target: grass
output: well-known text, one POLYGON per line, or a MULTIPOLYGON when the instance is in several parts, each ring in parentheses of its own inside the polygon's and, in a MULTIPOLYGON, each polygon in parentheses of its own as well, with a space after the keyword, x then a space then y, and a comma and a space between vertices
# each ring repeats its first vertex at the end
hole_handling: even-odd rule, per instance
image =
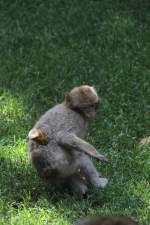
POLYGON ((139 139, 149 135, 150 121, 150 66, 149 62, 150 56, 150 1, 144 0, 120 1, 122 0, 82 1, 77 0, 69 1, 65 0, 45 1, 1 0, 0 5, 0 225, 35 225, 51 224, 58 225, 68 225, 77 220, 88 215, 128 215, 138 220, 144 225, 150 225, 150 150, 148 145, 138 146, 139 139), (101 152, 108 156, 111 164, 107 165, 96 164, 98 169, 110 180, 110 185, 104 190, 90 190, 88 199, 83 199, 76 195, 72 195, 66 190, 54 190, 44 185, 29 163, 27 151, 27 135, 30 128, 43 112, 58 102, 62 102, 64 94, 74 86, 87 83, 95 86, 103 100, 96 120, 90 126, 88 130, 87 139, 101 152))

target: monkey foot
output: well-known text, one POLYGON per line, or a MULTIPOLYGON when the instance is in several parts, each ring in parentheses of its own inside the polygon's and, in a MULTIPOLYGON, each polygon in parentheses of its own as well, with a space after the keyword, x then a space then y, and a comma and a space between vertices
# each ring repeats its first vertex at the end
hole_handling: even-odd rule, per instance
POLYGON ((93 185, 98 188, 105 188, 107 186, 108 182, 109 181, 105 178, 100 178, 96 180, 93 182, 93 185))
POLYGON ((108 183, 108 179, 104 178, 100 178, 100 186, 101 188, 105 188, 106 187, 108 183))

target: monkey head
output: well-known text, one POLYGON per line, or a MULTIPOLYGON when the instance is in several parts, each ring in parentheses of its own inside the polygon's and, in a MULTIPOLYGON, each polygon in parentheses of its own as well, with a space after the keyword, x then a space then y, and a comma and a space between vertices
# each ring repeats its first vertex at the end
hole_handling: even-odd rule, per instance
POLYGON ((99 98, 95 89, 94 88, 94 87, 86 85, 81 85, 83 86, 76 87, 71 90, 68 94, 66 94, 65 98, 65 102, 66 106, 73 110, 74 110, 79 113, 85 118, 87 119, 91 119, 95 118, 96 114, 96 110, 98 106, 99 102, 99 98))

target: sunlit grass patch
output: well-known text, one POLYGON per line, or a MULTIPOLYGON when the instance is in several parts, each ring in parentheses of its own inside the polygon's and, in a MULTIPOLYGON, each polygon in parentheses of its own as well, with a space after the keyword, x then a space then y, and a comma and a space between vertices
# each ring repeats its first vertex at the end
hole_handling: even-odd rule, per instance
POLYGON ((8 143, 15 144, 17 141, 18 143, 18 138, 27 138, 27 129, 28 129, 31 118, 31 116, 28 112, 25 107, 24 98, 24 96, 20 96, 20 94, 16 94, 16 96, 12 95, 9 91, 3 91, 0 95, 0 129, 1 139, 0 141, 1 145, 10 144, 8 143))

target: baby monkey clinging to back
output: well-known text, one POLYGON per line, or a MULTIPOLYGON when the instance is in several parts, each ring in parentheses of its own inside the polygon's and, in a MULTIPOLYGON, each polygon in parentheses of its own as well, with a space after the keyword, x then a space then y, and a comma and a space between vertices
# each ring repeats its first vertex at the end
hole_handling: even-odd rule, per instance
POLYGON ((66 95, 63 103, 57 105, 51 109, 46 112, 39 120, 35 125, 33 129, 29 133, 29 148, 30 158, 33 165, 36 169, 39 175, 43 178, 47 180, 51 184, 55 183, 60 184, 61 182, 65 182, 75 191, 84 194, 87 192, 87 186, 88 182, 97 187, 106 187, 108 180, 99 176, 99 174, 91 161, 87 155, 91 156, 101 161, 108 161, 104 156, 99 154, 93 146, 87 142, 83 140, 85 136, 86 125, 89 119, 93 119, 96 115, 96 111, 99 101, 98 95, 93 87, 86 85, 82 85, 84 86, 76 87, 73 89, 66 95))

